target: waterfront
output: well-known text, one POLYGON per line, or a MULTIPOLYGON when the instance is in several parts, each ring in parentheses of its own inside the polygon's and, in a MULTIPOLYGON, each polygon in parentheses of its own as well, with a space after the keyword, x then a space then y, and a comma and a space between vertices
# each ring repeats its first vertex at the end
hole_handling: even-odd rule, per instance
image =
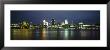
POLYGON ((45 28, 41 29, 33 29, 35 30, 29 29, 12 29, 11 32, 11 39, 14 40, 100 40, 100 30, 98 29, 93 30, 89 30, 85 29, 86 30, 72 29, 73 28, 67 29, 48 29, 50 28, 46 29, 48 28, 45 28))
POLYGON ((11 21, 10 25, 11 31, 10 29, 11 33, 11 39, 14 40, 100 40, 100 11, 98 10, 92 10, 94 11, 89 10, 85 10, 81 11, 77 10, 73 11, 75 10, 44 10, 26 11, 28 10, 24 11, 13 11, 15 10, 11 11, 11 21))

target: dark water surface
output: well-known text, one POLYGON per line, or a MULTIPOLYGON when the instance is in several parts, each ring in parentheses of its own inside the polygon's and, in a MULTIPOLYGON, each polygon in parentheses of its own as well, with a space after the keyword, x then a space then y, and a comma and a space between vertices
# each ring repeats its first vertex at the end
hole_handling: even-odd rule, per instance
POLYGON ((42 28, 44 29, 39 30, 41 29, 30 30, 32 29, 11 29, 11 39, 14 40, 100 40, 100 30, 80 30, 76 29, 78 30, 72 29, 52 29, 42 28))

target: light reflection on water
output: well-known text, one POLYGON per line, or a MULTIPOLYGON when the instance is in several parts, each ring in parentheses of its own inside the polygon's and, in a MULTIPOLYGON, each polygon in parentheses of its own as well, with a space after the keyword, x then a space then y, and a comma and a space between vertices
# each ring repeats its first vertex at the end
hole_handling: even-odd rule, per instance
POLYGON ((68 39, 69 33, 68 34, 68 29, 65 29, 64 35, 64 39, 68 39))
POLYGON ((45 40, 46 36, 46 32, 47 32, 45 28, 43 28, 43 31, 41 33, 42 36, 41 37, 42 40, 45 40))
POLYGON ((34 30, 28 29, 12 29, 11 32, 11 39, 14 40, 100 40, 100 30, 81 30, 67 29, 53 29, 55 30, 49 29, 44 28, 40 30, 38 29, 34 30))

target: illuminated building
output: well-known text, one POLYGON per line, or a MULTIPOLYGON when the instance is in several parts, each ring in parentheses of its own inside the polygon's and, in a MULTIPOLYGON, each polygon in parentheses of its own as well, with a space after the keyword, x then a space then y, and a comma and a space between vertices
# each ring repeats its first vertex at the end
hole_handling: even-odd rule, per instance
POLYGON ((68 24, 68 22, 66 18, 65 20, 65 24, 68 24))
POLYGON ((43 20, 43 25, 44 25, 48 26, 48 22, 45 20, 43 20))
POLYGON ((56 27, 55 23, 55 19, 54 18, 50 19, 52 20, 51 23, 51 27, 54 28, 56 27))
POLYGON ((46 20, 43 20, 43 25, 46 25, 46 20))
POLYGON ((79 25, 79 29, 82 29, 83 27, 83 22, 80 22, 79 25))
POLYGON ((28 29, 29 27, 29 23, 25 21, 24 20, 21 24, 20 28, 24 29, 28 29))
POLYGON ((17 29, 33 29, 33 28, 44 28, 45 27, 45 28, 67 28, 68 29, 68 28, 73 28, 73 29, 99 29, 100 28, 100 25, 96 25, 96 24, 86 24, 87 23, 79 22, 79 23, 73 24, 73 23, 72 24, 71 23, 69 24, 69 21, 66 19, 63 22, 59 23, 55 21, 55 19, 53 18, 51 19, 51 22, 49 21, 48 23, 47 20, 45 19, 42 21, 43 23, 39 23, 39 24, 32 24, 32 22, 23 21, 19 23, 16 23, 16 24, 15 23, 14 24, 11 24, 11 28, 17 28, 17 29), (50 23, 49 22, 50 22, 50 23))
POLYGON ((11 24, 11 28, 16 28, 16 29, 21 27, 18 25, 20 24, 11 24))
POLYGON ((64 22, 62 22, 62 25, 64 25, 64 22))
POLYGON ((53 26, 54 24, 55 26, 55 19, 53 17, 51 22, 53 26))

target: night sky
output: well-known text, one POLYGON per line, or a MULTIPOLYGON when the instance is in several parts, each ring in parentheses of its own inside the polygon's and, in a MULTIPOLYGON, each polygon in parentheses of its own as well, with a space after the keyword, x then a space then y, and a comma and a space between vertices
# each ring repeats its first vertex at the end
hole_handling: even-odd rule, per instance
POLYGON ((42 20, 45 19, 49 22, 50 22, 53 17, 56 21, 57 22, 61 23, 62 21, 63 23, 66 18, 69 22, 69 23, 73 23, 71 22, 76 23, 83 22, 89 24, 93 24, 100 23, 100 11, 96 10, 98 11, 91 11, 93 10, 89 11, 85 10, 87 11, 82 10, 84 11, 69 10, 43 10, 39 11, 41 10, 30 11, 32 10, 28 11, 16 11, 12 10, 11 13, 11 23, 18 23, 24 20, 27 20, 33 23, 34 24, 38 24, 42 23, 42 20))

